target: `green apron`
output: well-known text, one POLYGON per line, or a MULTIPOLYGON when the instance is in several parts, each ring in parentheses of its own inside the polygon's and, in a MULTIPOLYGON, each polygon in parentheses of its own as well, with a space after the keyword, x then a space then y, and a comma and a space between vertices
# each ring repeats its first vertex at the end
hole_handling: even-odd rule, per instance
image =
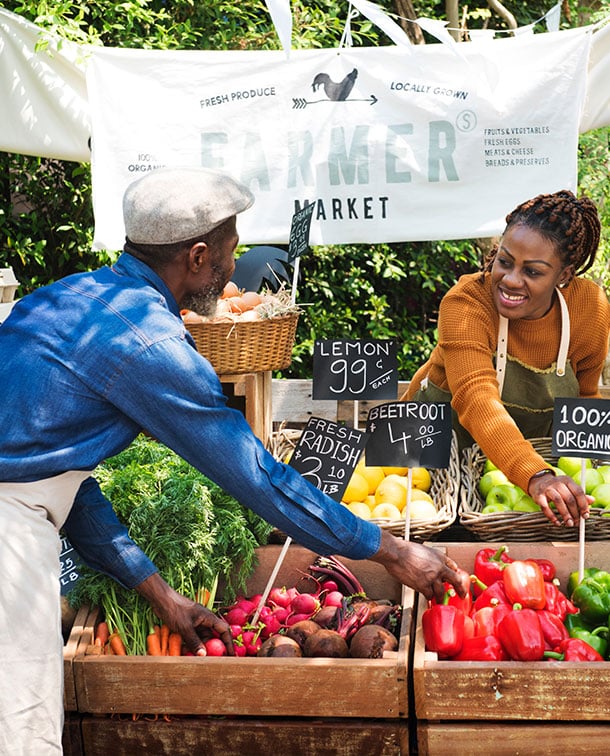
MULTIPOLYGON (((524 364, 506 354, 508 323, 507 319, 500 315, 498 343, 495 359, 501 398, 506 410, 514 420, 525 438, 550 437, 553 419, 554 401, 555 397, 571 397, 575 398, 579 396, 579 384, 567 357, 570 335, 570 321, 566 303, 561 293, 557 290, 562 313, 562 331, 557 361, 548 370, 538 370, 524 364)), ((437 402, 450 402, 452 397, 451 393, 438 387, 425 378, 413 398, 420 401, 437 402)), ((472 445, 474 441, 472 437, 459 423, 456 412, 452 410, 453 423, 460 450, 472 445)))

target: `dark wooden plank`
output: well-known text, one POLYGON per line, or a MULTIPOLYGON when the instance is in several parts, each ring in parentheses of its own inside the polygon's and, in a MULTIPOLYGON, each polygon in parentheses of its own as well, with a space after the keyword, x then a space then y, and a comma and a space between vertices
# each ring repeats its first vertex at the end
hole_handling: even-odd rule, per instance
POLYGON ((554 756, 559 753, 574 756, 585 754, 589 756, 607 756, 610 736, 610 722, 603 724, 565 722, 561 723, 536 723, 518 724, 507 722, 485 723, 477 721, 466 722, 440 723, 420 721, 417 725, 418 756, 466 756, 507 756, 518 754, 534 756, 554 756))
POLYGON ((323 719, 304 720, 284 719, 234 719, 192 718, 152 721, 141 720, 135 721, 104 718, 84 718, 82 725, 86 756, 136 756, 140 754, 187 756, 206 754, 229 756, 268 756, 272 754, 296 756, 399 756, 408 754, 408 726, 406 721, 323 719))

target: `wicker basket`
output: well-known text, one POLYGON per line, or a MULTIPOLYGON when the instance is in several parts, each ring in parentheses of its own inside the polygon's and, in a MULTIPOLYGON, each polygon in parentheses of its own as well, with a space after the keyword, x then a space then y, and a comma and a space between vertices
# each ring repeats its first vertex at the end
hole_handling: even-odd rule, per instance
MULTIPOLYGON (((411 520, 408 539, 422 542, 428 540, 432 540, 442 531, 448 527, 456 520, 460 482, 460 472, 457 439, 453 433, 451 448, 449 467, 445 469, 431 470, 431 487, 429 492, 437 508, 438 512, 436 519, 423 521, 411 520)), ((272 454, 281 461, 287 461, 287 457, 296 447, 302 431, 282 427, 279 431, 272 434, 268 447, 272 454)), ((388 530, 398 537, 405 537, 405 519, 396 520, 373 519, 371 521, 377 524, 383 529, 388 530)))
POLYGON ((197 350, 209 360, 218 375, 235 373, 258 372, 283 369, 291 364, 296 328, 299 314, 295 312, 287 315, 246 322, 232 321, 185 324, 195 341, 197 350))
MULTIPOLYGON (((463 451, 461 477, 462 482, 460 494, 459 517, 460 524, 484 541, 577 541, 579 537, 579 527, 566 528, 553 525, 542 512, 508 512, 480 514, 485 503, 478 490, 478 484, 487 458, 476 444, 463 451)), ((602 510, 590 508, 590 516, 586 525, 586 540, 603 540, 610 539, 610 518, 602 516, 602 510)), ((535 449, 546 461, 555 466, 558 458, 551 455, 552 440, 548 438, 529 439, 535 449)))

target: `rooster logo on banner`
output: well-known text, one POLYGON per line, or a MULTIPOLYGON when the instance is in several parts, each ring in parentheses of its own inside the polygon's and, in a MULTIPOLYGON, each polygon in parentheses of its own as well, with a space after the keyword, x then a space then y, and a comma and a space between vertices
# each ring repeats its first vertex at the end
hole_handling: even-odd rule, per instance
POLYGON ((318 73, 315 77, 312 83, 312 89, 315 93, 321 86, 329 100, 334 101, 345 101, 349 96, 353 88, 358 75, 358 71, 355 67, 351 72, 344 77, 342 81, 338 82, 333 82, 327 73, 318 73))

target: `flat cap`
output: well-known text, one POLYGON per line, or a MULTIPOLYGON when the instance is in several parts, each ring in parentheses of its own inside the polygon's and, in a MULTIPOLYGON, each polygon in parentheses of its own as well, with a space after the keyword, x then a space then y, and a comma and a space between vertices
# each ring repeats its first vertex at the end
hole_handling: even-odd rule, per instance
POLYGON ((123 197, 123 213, 126 237, 134 244, 169 244, 189 240, 206 234, 229 218, 249 208, 254 203, 254 197, 250 190, 226 174, 206 168, 163 168, 152 171, 128 186, 123 197))

